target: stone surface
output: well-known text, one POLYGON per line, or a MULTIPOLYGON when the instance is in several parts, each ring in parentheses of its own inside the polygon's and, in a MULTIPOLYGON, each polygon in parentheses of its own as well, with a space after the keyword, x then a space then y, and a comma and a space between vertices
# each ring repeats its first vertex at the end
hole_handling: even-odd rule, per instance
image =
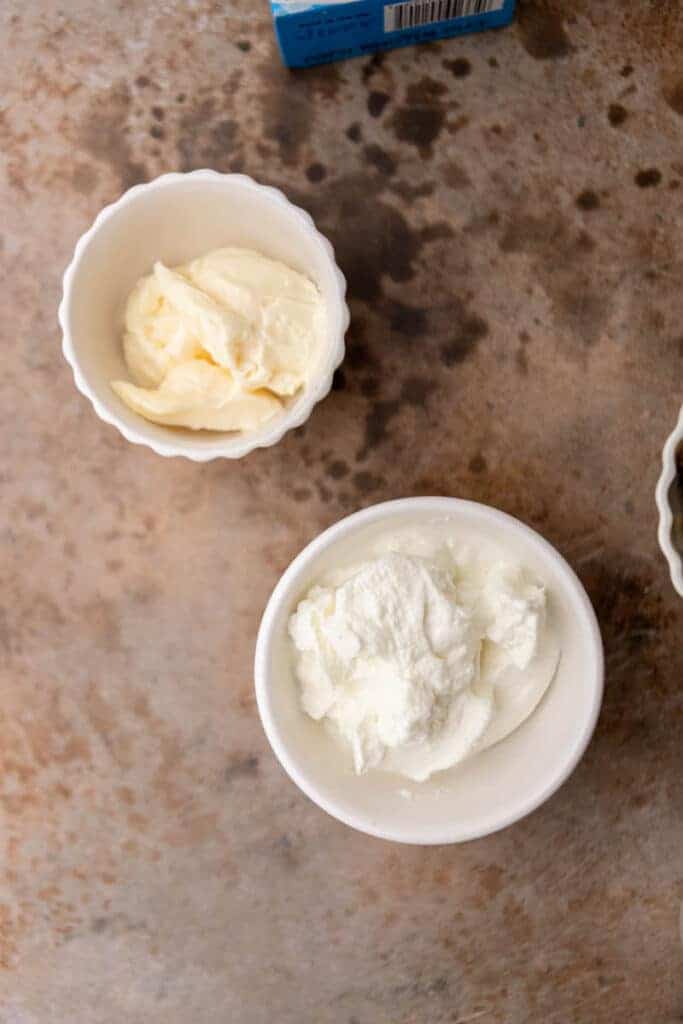
POLYGON ((662 444, 675 420, 683 392, 683 8, 678 0, 603 4, 588 0, 526 1, 511 29, 290 75, 279 66, 266 7, 251 0, 36 4, 5 0, 0 12, 4 59, 0 64, 1 310, 0 735, 1 791, 0 1020, 3 1024, 267 1024, 397 1024, 567 1022, 669 1024, 683 1019, 683 962, 678 916, 683 895, 683 734, 681 612, 656 545, 654 490, 662 444), (460 848, 406 849, 357 835, 315 809, 282 774, 260 729, 253 698, 251 655, 260 613, 277 576, 303 544, 340 516, 377 500, 431 492, 492 502, 538 528, 571 560, 591 593, 604 631, 608 669, 604 709, 594 741, 575 775, 547 805, 514 828, 460 848), (237 464, 192 465, 129 446, 78 395, 60 353, 56 316, 61 274, 79 234, 121 190, 168 169, 245 170, 306 205, 333 240, 350 283, 353 321, 338 386, 301 431, 237 464))

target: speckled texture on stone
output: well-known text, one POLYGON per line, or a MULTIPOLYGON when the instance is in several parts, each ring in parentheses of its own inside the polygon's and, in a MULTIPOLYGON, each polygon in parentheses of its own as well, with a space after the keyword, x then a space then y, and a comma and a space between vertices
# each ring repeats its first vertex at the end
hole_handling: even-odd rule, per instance
POLYGON ((661 449, 683 398, 683 6, 676 0, 524 2, 511 29, 290 75, 279 66, 266 5, 251 0, 36 4, 6 0, 0 9, 4 59, 0 63, 1 331, 0 714, 1 795, 0 1020, 3 1024, 381 1024, 672 1023, 683 1019, 683 961, 678 919, 683 892, 683 733, 681 613, 657 548, 653 495, 661 449), (547 805, 513 829, 460 848, 400 848, 355 834, 312 806, 281 773, 261 731, 253 699, 252 652, 260 612, 280 572, 307 540, 342 515, 380 499, 432 492, 492 502, 541 530, 571 560, 592 595, 604 630, 608 666, 605 706, 594 741, 575 775, 547 805), (353 321, 337 387, 302 429, 240 463, 188 464, 127 445, 78 395, 60 353, 56 316, 61 274, 76 240, 102 205, 132 184, 168 170, 201 167, 246 171, 304 204, 331 235, 350 283, 353 321))

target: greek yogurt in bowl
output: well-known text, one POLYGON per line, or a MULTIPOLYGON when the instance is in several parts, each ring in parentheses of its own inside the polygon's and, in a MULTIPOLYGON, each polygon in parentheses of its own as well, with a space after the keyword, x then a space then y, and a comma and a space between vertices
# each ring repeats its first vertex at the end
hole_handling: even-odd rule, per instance
POLYGON ((256 695, 261 719, 273 750, 295 783, 324 810, 356 829, 395 841, 426 844, 458 842, 492 833, 532 812, 558 788, 578 763, 592 735, 602 699, 603 657, 598 623, 583 587, 559 553, 527 526, 490 507, 450 498, 411 498, 377 505, 342 520, 313 540, 289 566, 274 590, 260 625, 255 658, 256 695))
POLYGON ((555 676, 561 652, 543 582, 508 554, 504 548, 442 518, 416 529, 407 527, 378 538, 350 564, 331 571, 315 583, 291 616, 288 625, 302 709, 312 718, 323 723, 351 759, 358 775, 377 767, 420 782, 475 755, 508 735, 531 714, 555 676))

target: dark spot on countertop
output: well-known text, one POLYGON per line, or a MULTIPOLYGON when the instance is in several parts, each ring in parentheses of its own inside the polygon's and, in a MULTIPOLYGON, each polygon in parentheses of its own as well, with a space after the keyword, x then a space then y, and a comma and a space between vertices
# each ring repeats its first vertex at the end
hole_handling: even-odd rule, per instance
POLYGON ((151 112, 154 119, 161 121, 164 119, 165 113, 163 108, 157 105, 151 107, 151 112))
POLYGON ((323 180, 326 176, 326 168, 320 162, 314 162, 307 167, 306 174, 307 179, 312 183, 317 183, 323 180))
POLYGON ((608 119, 611 125, 617 127, 623 124, 626 120, 628 116, 628 111, 620 103, 611 103, 608 108, 608 119))
POLYGON ((347 137, 353 142, 357 143, 362 140, 362 128, 359 122, 354 122, 347 128, 346 133, 347 137))
POLYGON ((249 40, 239 40, 236 44, 237 48, 241 51, 245 53, 249 52, 251 49, 251 44, 249 40))
POLYGON ((274 62, 268 62, 260 67, 263 90, 260 97, 264 137, 276 143, 281 161, 288 166, 296 166, 301 149, 311 136, 315 110, 330 105, 335 98, 342 82, 341 72, 337 65, 327 64, 301 71, 288 70, 274 62))
POLYGON ((466 172, 457 161, 452 160, 442 168, 442 176, 444 183, 450 188, 457 190, 465 188, 471 185, 471 180, 466 172))
POLYGON ((131 104, 131 96, 128 86, 124 83, 118 83, 109 89, 93 94, 88 113, 80 126, 79 139, 83 148, 98 160, 108 164, 119 180, 120 186, 124 190, 145 180, 147 175, 143 164, 135 159, 127 130, 127 121, 131 104))
POLYGON ((662 177, 661 172, 656 168, 647 168, 637 172, 634 179, 639 188, 645 188, 654 187, 660 184, 662 177))
POLYGON ((365 424, 365 430, 363 443, 357 454, 357 460, 362 461, 377 447, 385 441, 390 423, 399 413, 402 403, 398 400, 380 400, 373 402, 366 415, 365 424))
POLYGON ((363 83, 367 84, 370 80, 382 67, 385 61, 386 55, 384 52, 379 51, 372 56, 363 67, 362 72, 362 77, 363 83))
POLYGON ((627 63, 627 64, 623 65, 619 72, 621 76, 625 78, 630 76, 633 72, 634 68, 631 64, 627 63))
POLYGON ((139 75, 135 80, 135 85, 139 88, 143 89, 149 86, 151 82, 148 76, 144 75, 139 75))
POLYGON ((672 110, 679 115, 683 117, 683 77, 664 90, 664 97, 667 103, 672 110))
POLYGON ((258 775, 259 765, 259 759, 257 755, 240 755, 232 756, 224 771, 224 779, 228 784, 238 779, 248 777, 252 778, 258 775))
POLYGON ((517 23, 523 46, 532 58, 540 60, 558 59, 569 55, 573 49, 564 27, 563 19, 560 13, 545 6, 538 0, 527 0, 519 9, 517 23))
POLYGON ((424 75, 419 81, 412 84, 407 88, 405 103, 394 112, 390 123, 397 139, 414 145, 426 160, 432 156, 432 145, 442 131, 446 117, 446 111, 440 100, 448 90, 443 83, 424 75))
POLYGON ((364 158, 367 163, 372 166, 381 174, 386 177, 390 177, 396 172, 397 166, 395 159, 381 147, 376 144, 371 144, 364 147, 363 154, 364 158))
POLYGON ((488 323, 480 316, 467 310, 461 300, 454 300, 453 309, 453 325, 451 337, 441 345, 440 350, 441 361, 446 367, 450 368, 465 361, 476 349, 480 341, 488 335, 489 331, 488 323))
POLYGON ((596 273, 595 266, 585 258, 596 249, 595 241, 583 230, 576 235, 557 210, 545 214, 519 213, 509 221, 499 243, 502 253, 524 253, 532 258, 537 280, 551 299, 555 320, 581 341, 581 347, 573 347, 568 351, 580 358, 585 358, 585 346, 594 343, 599 337, 611 311, 612 295, 611 281, 605 276, 608 272, 596 273))
POLYGON ((347 341, 347 349, 345 363, 347 365, 355 370, 376 370, 378 365, 377 359, 371 351, 366 343, 351 336, 347 341))
POLYGON ((498 61, 496 57, 493 56, 488 58, 488 63, 490 67, 496 69, 500 66, 498 61))
POLYGON ((360 494, 365 495, 369 494, 378 490, 384 486, 385 482, 383 478, 367 471, 357 471, 352 478, 352 483, 354 487, 360 494))
POLYGON ((452 60, 446 60, 442 61, 442 66, 451 72, 455 78, 463 78, 469 75, 472 69, 470 62, 465 58, 460 57, 452 60))
POLYGON ((380 91, 373 91, 368 95, 367 104, 368 111, 373 118, 377 118, 381 116, 385 108, 390 101, 390 97, 387 93, 380 91))
POLYGON ((155 139, 159 140, 163 140, 165 138, 165 134, 164 130, 161 125, 155 123, 150 126, 149 132, 150 136, 155 139))
POLYGON ((308 98, 300 96, 291 98, 291 102, 287 102, 286 93, 282 93, 279 100, 273 100, 264 117, 264 136, 277 144, 282 162, 290 166, 296 166, 300 149, 310 136, 312 112, 308 98))
POLYGON ((427 106, 432 103, 437 102, 448 92, 447 86, 442 82, 428 76, 424 76, 416 82, 409 84, 406 93, 406 103, 411 106, 427 106))
POLYGON ((441 109, 428 107, 422 108, 409 106, 400 108, 394 114, 392 120, 393 129, 397 139, 403 142, 407 142, 417 147, 425 158, 431 156, 432 144, 440 134, 445 120, 445 112, 441 109))
POLYGON ((299 503, 309 501, 312 495, 311 491, 307 488, 295 488, 292 492, 292 496, 295 501, 299 503))
POLYGON ((415 376, 409 376, 402 384, 400 397, 402 401, 414 407, 424 407, 429 397, 436 390, 436 384, 432 379, 415 376))
POLYGON ((585 189, 576 197, 576 204, 578 208, 586 212, 589 212, 598 209, 600 206, 600 200, 598 195, 593 189, 585 189))
POLYGON ((377 396, 381 389, 381 383, 379 379, 375 377, 368 377, 361 382, 360 391, 363 396, 372 398, 377 396))
POLYGON ((382 201, 383 179, 363 173, 344 176, 321 184, 316 190, 299 193, 294 189, 290 189, 290 197, 309 210, 318 224, 331 236, 340 266, 347 278, 351 298, 373 301, 381 295, 383 274, 399 284, 411 280, 415 272, 414 263, 424 244, 419 232, 412 228, 401 211, 382 201), (364 202, 359 202, 359 196, 364 196, 364 202))
POLYGON ((328 476, 335 480, 340 480, 347 476, 349 472, 349 468, 346 462, 340 459, 337 459, 330 463, 326 468, 326 472, 328 476))
POLYGON ((427 314, 424 308, 407 305, 398 300, 390 299, 384 305, 384 312, 388 319, 392 331, 409 338, 419 335, 427 328, 427 314))
POLYGON ((471 458, 468 465, 470 471, 476 474, 480 474, 486 472, 487 468, 487 464, 484 457, 480 452, 471 458))

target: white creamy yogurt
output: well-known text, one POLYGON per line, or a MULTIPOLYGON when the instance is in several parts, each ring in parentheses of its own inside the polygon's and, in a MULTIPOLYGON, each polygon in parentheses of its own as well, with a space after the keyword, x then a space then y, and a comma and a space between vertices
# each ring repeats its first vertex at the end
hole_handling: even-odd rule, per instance
POLYGON ((560 652, 547 612, 547 596, 543 584, 494 544, 460 536, 445 524, 440 522, 425 529, 402 529, 371 544, 358 561, 327 573, 299 604, 288 623, 303 711, 326 725, 343 746, 350 750, 356 773, 379 767, 420 781, 471 756, 508 735, 533 711, 556 673, 560 652))

